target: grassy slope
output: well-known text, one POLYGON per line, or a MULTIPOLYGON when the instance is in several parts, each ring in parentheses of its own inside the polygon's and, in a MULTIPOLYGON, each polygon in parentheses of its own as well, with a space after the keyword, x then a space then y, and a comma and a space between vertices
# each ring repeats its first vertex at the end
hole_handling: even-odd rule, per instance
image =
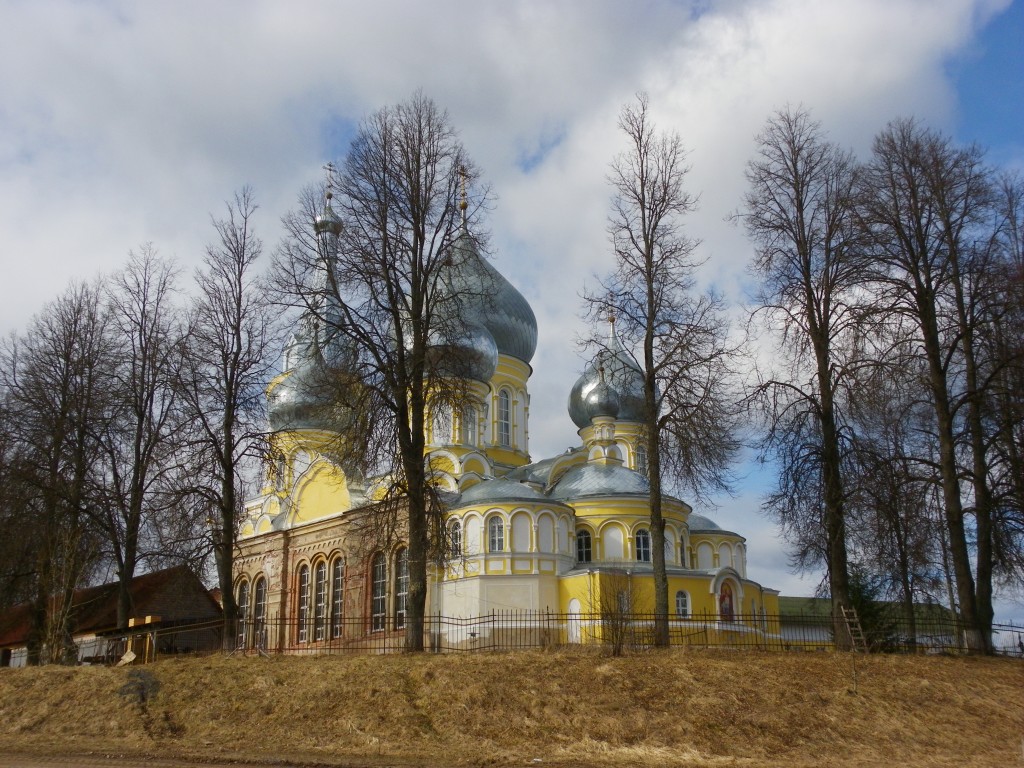
POLYGON ((867 765, 950 766, 1012 764, 1020 760, 1024 730, 1024 662, 998 659, 670 651, 617 658, 570 652, 471 655, 246 659, 218 657, 158 663, 142 669, 52 668, 0 671, 0 752, 74 753, 95 750, 218 758, 274 758, 327 763, 359 759, 454 765, 524 765, 540 757, 545 765, 867 765), (854 662, 857 670, 857 692, 852 694, 854 662))

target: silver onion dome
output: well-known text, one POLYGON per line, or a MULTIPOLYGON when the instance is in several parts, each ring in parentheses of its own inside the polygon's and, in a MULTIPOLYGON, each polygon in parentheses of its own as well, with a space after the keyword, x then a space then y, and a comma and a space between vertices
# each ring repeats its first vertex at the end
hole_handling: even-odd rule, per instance
POLYGON ((498 360, 498 348, 492 335, 484 326, 476 322, 467 322, 455 334, 453 339, 432 338, 429 344, 428 355, 439 367, 441 375, 474 380, 486 383, 492 378, 497 368, 498 360))
POLYGON ((529 304, 519 291, 481 256, 464 221, 462 232, 453 247, 451 279, 451 287, 458 297, 462 316, 468 323, 477 322, 490 333, 496 345, 498 353, 510 356, 529 363, 536 349, 538 331, 536 318, 529 304))
POLYGON ((330 201, 333 196, 331 192, 327 192, 324 210, 317 214, 314 221, 314 227, 317 234, 330 234, 336 237, 340 236, 342 229, 342 222, 331 206, 330 201))
POLYGON ((327 399, 324 392, 324 366, 318 348, 315 335, 302 328, 296 335, 292 348, 293 359, 290 369, 285 378, 270 391, 268 407, 270 425, 273 430, 327 428, 323 418, 327 399))
POLYGON ((583 400, 583 407, 588 419, 588 425, 592 419, 599 417, 606 417, 617 418, 621 409, 621 400, 616 390, 605 381, 603 370, 599 370, 600 377, 599 381, 585 396, 583 400))
POLYGON ((641 369, 619 340, 612 321, 608 338, 604 346, 586 368, 571 390, 568 403, 568 413, 577 427, 582 428, 590 425, 594 415, 611 415, 592 413, 592 409, 598 407, 594 400, 608 397, 599 391, 602 385, 614 391, 618 401, 617 418, 621 421, 639 422, 643 420, 645 407, 643 389, 644 381, 641 369))

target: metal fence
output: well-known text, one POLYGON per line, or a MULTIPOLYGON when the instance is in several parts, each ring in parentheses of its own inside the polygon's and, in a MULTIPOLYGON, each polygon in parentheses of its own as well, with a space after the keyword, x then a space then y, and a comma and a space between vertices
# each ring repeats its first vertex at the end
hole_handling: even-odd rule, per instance
MULTIPOLYGON (((546 649, 560 647, 603 647, 615 651, 651 649, 655 643, 655 616, 651 614, 569 614, 540 611, 507 610, 469 618, 427 616, 424 623, 423 646, 426 651, 447 653, 498 650, 546 649)), ((241 623, 228 636, 231 653, 244 654, 326 655, 355 653, 368 654, 400 652, 406 649, 406 630, 398 623, 369 622, 361 618, 307 623, 279 620, 241 623)), ((736 615, 726 621, 715 615, 696 614, 683 618, 671 616, 667 620, 670 644, 676 647, 747 649, 770 651, 823 651, 835 649, 834 626, 830 617, 806 615, 736 615)), ((918 617, 912 627, 905 621, 892 619, 863 627, 868 652, 938 653, 966 651, 966 628, 950 616, 918 617)), ((1024 657, 1024 626, 994 625, 992 641, 997 653, 1024 657)), ((184 628, 178 628, 173 635, 176 648, 187 647, 180 635, 184 628)), ((167 646, 156 643, 159 654, 167 646)))

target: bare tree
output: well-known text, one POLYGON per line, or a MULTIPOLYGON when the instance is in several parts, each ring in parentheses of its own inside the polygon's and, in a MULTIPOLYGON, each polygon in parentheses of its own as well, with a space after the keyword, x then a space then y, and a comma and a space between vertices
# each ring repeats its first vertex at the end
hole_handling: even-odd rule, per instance
POLYGON ((98 285, 73 285, 34 319, 25 333, 12 339, 0 350, 0 374, 13 444, 7 454, 13 487, 5 486, 5 493, 15 493, 13 500, 20 504, 18 526, 4 530, 8 540, 18 538, 18 530, 30 537, 24 542, 25 565, 30 565, 31 627, 28 641, 29 663, 41 662, 46 641, 50 641, 47 653, 54 653, 53 640, 59 638, 61 646, 69 634, 68 611, 52 609, 69 606, 74 589, 81 586, 98 560, 98 539, 88 522, 97 509, 99 451, 92 434, 108 395, 105 371, 110 353, 105 317, 98 285))
POLYGON ((448 351, 465 326, 460 314, 466 300, 450 289, 450 276, 467 254, 456 245, 460 237, 459 188, 477 177, 445 112, 420 93, 408 101, 378 110, 363 121, 340 168, 337 203, 338 228, 322 219, 316 227, 316 195, 307 196, 302 213, 289 219, 292 237, 277 257, 278 282, 306 312, 305 339, 317 347, 308 354, 324 361, 342 441, 338 455, 375 474, 388 499, 376 509, 402 514, 408 538, 409 587, 406 618, 406 648, 422 651, 428 558, 443 550, 442 506, 424 462, 426 421, 431 401, 453 404, 460 390, 448 351), (313 237, 325 229, 335 237, 313 237))
POLYGON ((992 287, 989 279, 992 199, 990 177, 977 147, 956 148, 951 141, 911 120, 896 120, 876 137, 872 156, 862 175, 860 206, 864 226, 871 239, 872 277, 878 287, 878 305, 881 315, 912 321, 917 337, 917 349, 928 370, 927 382, 935 421, 946 527, 961 614, 969 629, 969 647, 981 651, 990 650, 992 613, 992 506, 982 410, 985 385, 978 336, 987 320, 992 287), (965 516, 972 511, 975 521, 977 580, 973 574, 965 516), (965 509, 961 478, 967 477, 973 492, 973 509, 965 509), (968 464, 962 466, 958 454, 961 437, 967 446, 968 464))
POLYGON ((854 166, 852 156, 826 141, 820 126, 806 111, 786 108, 772 116, 758 138, 758 156, 747 165, 748 188, 742 219, 757 249, 753 269, 761 281, 754 314, 762 317, 778 341, 780 369, 761 376, 752 398, 768 416, 769 428, 765 449, 780 463, 780 485, 767 504, 792 538, 803 540, 798 555, 805 565, 820 559, 826 566, 837 637, 846 648, 850 642, 839 614, 850 605, 844 480, 843 393, 851 372, 847 352, 856 327, 855 290, 864 282, 863 265, 855 240, 853 200, 854 166))
POLYGON ((243 506, 246 471, 260 457, 265 417, 263 391, 270 369, 269 350, 273 337, 273 309, 265 286, 255 271, 263 247, 253 228, 253 218, 257 208, 251 188, 246 187, 236 194, 233 203, 228 203, 226 218, 213 220, 218 240, 207 247, 203 268, 196 273, 197 293, 191 305, 184 359, 179 375, 179 389, 190 430, 188 458, 195 481, 191 490, 208 514, 226 624, 233 627, 237 611, 232 582, 233 557, 237 523, 243 506))
POLYGON ((935 509, 933 489, 938 480, 933 467, 936 441, 930 426, 928 399, 921 397, 926 373, 920 365, 908 367, 881 364, 863 368, 859 397, 851 403, 851 421, 856 431, 849 480, 850 491, 848 511, 850 517, 852 553, 863 575, 876 578, 880 597, 889 597, 900 604, 912 643, 915 639, 917 615, 915 604, 921 600, 933 600, 943 587, 941 540, 938 531, 940 516, 935 509))
POLYGON ((1024 582, 1024 430, 1024 331, 1024 237, 1024 179, 1018 174, 1006 174, 998 180, 997 208, 1000 223, 994 243, 999 257, 993 273, 999 288, 998 311, 994 316, 983 341, 995 362, 991 385, 987 389, 986 405, 992 427, 990 468, 993 488, 993 555, 999 578, 1004 583, 1020 585, 1024 582))
POLYGON ((684 232, 682 219, 695 208, 695 199, 683 188, 688 169, 681 139, 676 132, 659 132, 650 117, 647 95, 639 93, 635 103, 623 107, 618 120, 629 146, 611 165, 610 179, 615 195, 608 226, 616 256, 616 270, 600 283, 600 292, 586 296, 591 315, 610 313, 626 342, 637 342, 643 353, 636 361, 643 378, 643 418, 650 485, 650 512, 655 593, 655 645, 669 645, 669 603, 665 556, 665 523, 662 510, 663 485, 678 485, 703 498, 705 491, 729 487, 728 470, 738 448, 728 385, 733 351, 726 340, 728 331, 719 297, 695 290, 696 242, 684 232))
POLYGON ((181 355, 181 325, 173 302, 176 276, 173 265, 160 259, 149 245, 136 254, 130 254, 128 265, 108 282, 106 293, 111 339, 116 351, 108 377, 111 398, 107 416, 98 434, 105 461, 104 504, 98 515, 117 567, 119 584, 118 605, 118 626, 126 628, 132 609, 130 585, 142 555, 146 554, 146 538, 159 518, 172 513, 176 495, 172 490, 180 459, 181 417, 175 386, 181 355))

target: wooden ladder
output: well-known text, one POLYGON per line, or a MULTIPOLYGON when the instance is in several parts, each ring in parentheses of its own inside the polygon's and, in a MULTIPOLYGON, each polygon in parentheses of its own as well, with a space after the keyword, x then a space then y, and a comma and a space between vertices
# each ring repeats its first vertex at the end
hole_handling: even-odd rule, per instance
POLYGON ((858 616, 856 611, 853 607, 848 608, 841 606, 842 615, 852 642, 852 650, 866 653, 868 649, 867 642, 858 616))

